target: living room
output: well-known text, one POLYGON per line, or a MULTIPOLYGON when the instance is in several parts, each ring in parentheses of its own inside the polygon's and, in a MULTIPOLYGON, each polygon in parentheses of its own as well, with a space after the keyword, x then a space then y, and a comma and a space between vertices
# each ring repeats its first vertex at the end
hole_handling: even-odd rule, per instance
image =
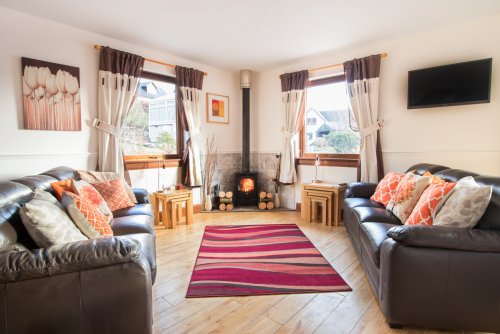
MULTIPOLYGON (((206 181, 207 143, 213 140, 215 168, 210 188, 212 212, 207 212, 206 186, 189 184, 186 175, 197 178, 183 160, 189 145, 176 108, 173 152, 141 151, 140 155, 126 154, 126 165, 132 188, 146 189, 145 201, 158 191, 170 192, 175 187, 189 189, 194 213, 191 224, 180 223, 172 228, 155 228, 152 234, 156 239, 156 281, 144 298, 144 311, 154 324, 139 332, 173 333, 180 332, 246 332, 389 333, 459 331, 500 331, 500 323, 487 314, 484 327, 477 326, 476 317, 468 323, 452 319, 437 327, 425 322, 393 323, 379 300, 368 270, 344 226, 327 226, 304 219, 303 185, 318 180, 325 184, 350 184, 358 180, 357 155, 330 156, 307 151, 307 131, 294 134, 297 156, 287 154, 286 138, 292 130, 287 129, 280 75, 306 70, 311 82, 344 75, 344 62, 380 54, 378 106, 379 135, 384 176, 389 172, 404 173, 421 162, 490 176, 496 181, 500 175, 500 104, 498 99, 500 46, 495 42, 500 28, 500 2, 488 0, 461 2, 446 0, 402 4, 398 1, 350 4, 321 1, 313 6, 305 1, 281 2, 259 1, 246 4, 222 0, 208 3, 150 2, 129 3, 126 8, 116 1, 103 4, 95 1, 68 5, 60 0, 44 2, 0 0, 1 51, 0 56, 2 121, 0 125, 0 178, 4 181, 40 174, 60 166, 86 171, 95 171, 101 158, 99 139, 103 131, 95 121, 102 120, 99 87, 101 46, 144 57, 143 72, 157 74, 175 88, 176 66, 195 69, 203 74, 197 117, 198 139, 200 177, 206 181), (296 224, 351 289, 350 291, 234 296, 215 294, 211 297, 185 298, 206 226, 253 225, 296 224), (30 129, 24 113, 22 61, 28 59, 78 68, 80 121, 76 131, 30 129), (492 58, 488 102, 424 108, 408 108, 408 71, 486 59, 492 58), (256 205, 247 211, 238 207, 221 211, 213 193, 213 186, 220 185, 219 192, 234 192, 233 173, 245 172, 242 151, 247 151, 249 168, 258 174, 257 189, 271 194, 273 208, 261 210, 256 205), (224 112, 215 112, 210 98, 224 103, 224 112), (288 165, 287 180, 272 181, 284 176, 284 165, 288 165)), ((24 314, 22 305, 0 308, 0 333, 25 333, 29 327, 9 327, 18 320, 30 324, 30 316, 13 317, 13 313, 24 314)), ((30 287, 22 287, 18 298, 38 300, 59 293, 55 282, 43 295, 36 297, 30 287)), ((11 302, 4 291, 18 283, 10 278, 2 282, 1 299, 11 302)), ((96 304, 110 307, 116 303, 92 295, 96 304)), ((486 302, 500 319, 499 304, 486 302)), ((45 332, 60 333, 59 327, 46 325, 45 332)), ((500 274, 490 271, 476 274, 496 278, 500 274)), ((60 305, 48 301, 43 307, 59 309, 60 305)), ((88 314, 88 321, 108 321, 88 314)), ((33 323, 43 322, 43 316, 33 316, 33 323)), ((123 249, 134 250, 134 244, 122 244, 123 249)), ((122 299, 128 306, 134 307, 133 299, 122 299)), ((108 333, 118 332, 109 321, 108 333)), ((99 332, 90 326, 81 333, 99 332)), ((180 210, 188 211, 187 204, 181 203, 180 210)), ((497 182, 492 192, 498 196, 497 182)), ((126 316, 113 312, 116 319, 126 316)), ((120 319, 125 325, 132 320, 120 319)))

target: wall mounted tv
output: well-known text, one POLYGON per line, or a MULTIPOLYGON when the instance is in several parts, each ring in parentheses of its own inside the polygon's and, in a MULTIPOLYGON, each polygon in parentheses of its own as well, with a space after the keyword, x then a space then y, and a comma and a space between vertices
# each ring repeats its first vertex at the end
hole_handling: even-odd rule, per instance
POLYGON ((453 64, 410 71, 408 73, 408 109, 450 106, 467 104, 486 103, 490 102, 491 71, 492 69, 492 58, 453 64))

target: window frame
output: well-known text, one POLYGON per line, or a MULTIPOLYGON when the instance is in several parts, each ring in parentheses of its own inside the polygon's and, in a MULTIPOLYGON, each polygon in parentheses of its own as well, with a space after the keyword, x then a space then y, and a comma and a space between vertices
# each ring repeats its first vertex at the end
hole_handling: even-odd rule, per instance
MULTIPOLYGON (((184 150, 184 132, 182 125, 181 118, 179 114, 176 100, 175 109, 177 132, 176 140, 177 142, 177 154, 155 154, 133 155, 123 155, 127 170, 137 170, 170 167, 177 167, 182 166, 182 158, 184 150)), ((142 71, 140 77, 142 79, 147 79, 166 82, 168 83, 175 84, 177 78, 152 72, 142 71)))
MULTIPOLYGON (((358 167, 359 154, 335 154, 319 153, 318 155, 321 160, 321 165, 327 166, 348 167, 358 167)), ((300 130, 299 145, 300 153, 296 163, 299 165, 314 165, 315 160, 317 153, 306 153, 305 150, 307 137, 306 132, 307 119, 305 111, 306 102, 304 106, 302 121, 302 126, 300 130)), ((307 88, 328 84, 331 84, 345 81, 345 75, 343 72, 342 74, 313 80, 309 80, 308 84, 306 87, 306 101, 307 99, 307 88)))

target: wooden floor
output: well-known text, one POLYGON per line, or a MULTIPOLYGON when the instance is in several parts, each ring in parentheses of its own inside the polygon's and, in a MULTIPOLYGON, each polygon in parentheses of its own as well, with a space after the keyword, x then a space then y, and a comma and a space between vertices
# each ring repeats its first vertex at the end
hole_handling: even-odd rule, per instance
POLYGON ((344 227, 325 227, 317 223, 311 224, 301 221, 299 212, 260 212, 216 213, 201 213, 194 216, 194 224, 188 226, 180 225, 172 230, 157 230, 157 241, 158 275, 153 289, 154 307, 154 333, 329 333, 443 333, 443 331, 413 329, 391 330, 387 325, 361 266, 352 247, 344 227), (185 298, 185 295, 204 229, 205 225, 250 224, 261 223, 296 223, 332 265, 352 287, 353 292, 280 295, 248 297, 185 298))

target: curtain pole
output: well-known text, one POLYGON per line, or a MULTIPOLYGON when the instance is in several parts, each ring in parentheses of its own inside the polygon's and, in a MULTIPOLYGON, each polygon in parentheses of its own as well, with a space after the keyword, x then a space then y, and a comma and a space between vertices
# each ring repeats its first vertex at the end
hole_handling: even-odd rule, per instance
MULTIPOLYGON (((332 68, 339 67, 343 67, 343 63, 337 63, 339 64, 334 64, 317 68, 309 69, 308 70, 309 72, 313 72, 327 69, 332 68)), ((383 59, 387 57, 389 55, 386 53, 382 53, 381 55, 381 59, 383 59)))
MULTIPOLYGON (((144 60, 148 62, 157 64, 165 66, 170 68, 174 68, 177 66, 175 65, 160 61, 148 58, 144 58, 144 60)), ((94 47, 96 50, 100 50, 104 47, 100 45, 94 45, 94 47)), ((204 71, 204 76, 206 76, 209 74, 205 72, 204 71)))

